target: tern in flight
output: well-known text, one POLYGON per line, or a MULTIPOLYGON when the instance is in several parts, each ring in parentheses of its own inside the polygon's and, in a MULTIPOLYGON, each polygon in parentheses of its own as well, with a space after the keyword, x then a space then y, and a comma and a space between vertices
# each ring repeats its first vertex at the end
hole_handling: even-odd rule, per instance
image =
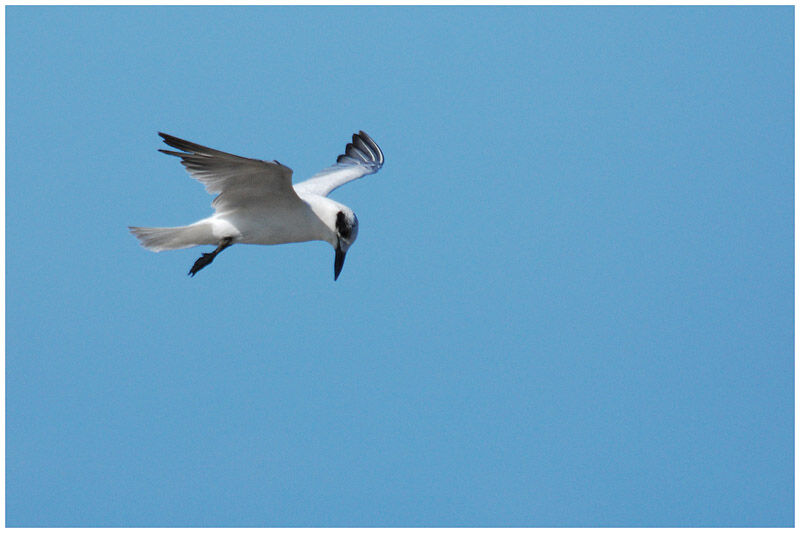
POLYGON ((358 235, 358 221, 352 209, 326 197, 335 189, 351 181, 376 172, 383 166, 384 158, 381 148, 365 132, 359 131, 346 146, 345 153, 338 156, 336 163, 302 182, 292 186, 292 170, 276 161, 266 161, 241 157, 206 147, 163 133, 159 133, 166 144, 181 151, 158 150, 166 154, 180 157, 190 175, 201 182, 209 193, 218 194, 212 202, 215 214, 184 227, 128 227, 144 247, 155 252, 205 245, 217 245, 214 251, 202 254, 189 271, 191 277, 212 262, 221 251, 235 243, 268 245, 319 240, 330 243, 335 249, 334 280, 338 279, 344 263, 346 253, 358 235))

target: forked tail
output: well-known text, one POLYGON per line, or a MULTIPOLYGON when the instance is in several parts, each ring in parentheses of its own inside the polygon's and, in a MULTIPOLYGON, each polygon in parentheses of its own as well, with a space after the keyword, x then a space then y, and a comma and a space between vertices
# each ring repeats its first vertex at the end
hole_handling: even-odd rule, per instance
POLYGON ((156 252, 179 249, 206 244, 218 244, 213 236, 210 224, 201 223, 178 227, 129 227, 130 232, 139 239, 141 245, 150 250, 156 252))

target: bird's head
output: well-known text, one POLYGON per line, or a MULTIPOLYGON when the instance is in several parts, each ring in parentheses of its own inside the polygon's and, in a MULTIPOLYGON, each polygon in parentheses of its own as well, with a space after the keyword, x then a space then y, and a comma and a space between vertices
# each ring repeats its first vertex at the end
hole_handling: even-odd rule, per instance
POLYGON ((346 253, 349 248, 356 240, 358 233, 358 220, 353 211, 345 206, 341 206, 341 208, 336 212, 334 225, 336 238, 334 246, 335 250, 334 279, 337 280, 344 263, 346 253))

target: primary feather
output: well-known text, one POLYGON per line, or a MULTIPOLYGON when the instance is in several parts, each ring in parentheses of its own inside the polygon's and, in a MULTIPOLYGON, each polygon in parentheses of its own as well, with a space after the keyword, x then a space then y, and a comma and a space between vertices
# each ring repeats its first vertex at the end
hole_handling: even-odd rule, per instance
POLYGON ((224 210, 231 207, 240 207, 245 204, 262 201, 271 196, 282 196, 292 200, 299 200, 292 186, 292 170, 276 161, 271 162, 238 156, 210 148, 163 133, 159 133, 166 144, 183 151, 158 150, 163 153, 181 158, 181 162, 193 178, 203 183, 208 193, 219 195, 211 202, 216 211, 224 210))
POLYGON ((379 146, 362 130, 358 134, 354 134, 352 142, 347 144, 345 152, 337 157, 337 163, 319 172, 307 180, 295 185, 295 190, 300 194, 314 194, 322 196, 327 196, 335 189, 351 181, 376 172, 381 169, 384 161, 384 156, 379 146))

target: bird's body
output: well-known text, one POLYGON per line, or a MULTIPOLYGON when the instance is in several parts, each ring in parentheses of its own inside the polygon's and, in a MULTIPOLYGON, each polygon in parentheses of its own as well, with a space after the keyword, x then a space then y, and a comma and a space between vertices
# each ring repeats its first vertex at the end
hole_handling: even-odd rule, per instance
MULTIPOLYGON (((160 249, 177 249, 191 246, 216 244, 222 239, 228 237, 233 239, 235 243, 244 244, 270 245, 319 240, 328 242, 335 246, 336 233, 326 225, 315 211, 313 205, 320 211, 328 211, 332 208, 340 209, 344 206, 326 198, 313 197, 286 205, 281 202, 275 202, 262 206, 249 206, 218 213, 187 226, 186 234, 192 236, 182 242, 175 240, 170 247, 165 246, 160 249)), ((167 228, 173 230, 178 228, 167 228)))
POLYGON ((209 254, 203 254, 190 271, 191 276, 211 262, 224 248, 236 243, 268 245, 319 240, 330 243, 336 249, 335 278, 339 275, 347 250, 355 240, 358 230, 358 221, 351 209, 326 197, 330 192, 343 184, 379 170, 383 163, 383 155, 377 144, 363 131, 354 135, 344 154, 339 156, 337 163, 305 181, 293 186, 291 182, 292 170, 278 163, 244 158, 212 149, 160 133, 166 143, 183 151, 160 150, 165 153, 181 157, 183 164, 193 177, 204 183, 208 192, 219 194, 212 203, 216 212, 211 216, 186 226, 166 228, 130 227, 131 231, 145 247, 153 251, 171 250, 201 245, 217 245, 217 249, 209 254))

